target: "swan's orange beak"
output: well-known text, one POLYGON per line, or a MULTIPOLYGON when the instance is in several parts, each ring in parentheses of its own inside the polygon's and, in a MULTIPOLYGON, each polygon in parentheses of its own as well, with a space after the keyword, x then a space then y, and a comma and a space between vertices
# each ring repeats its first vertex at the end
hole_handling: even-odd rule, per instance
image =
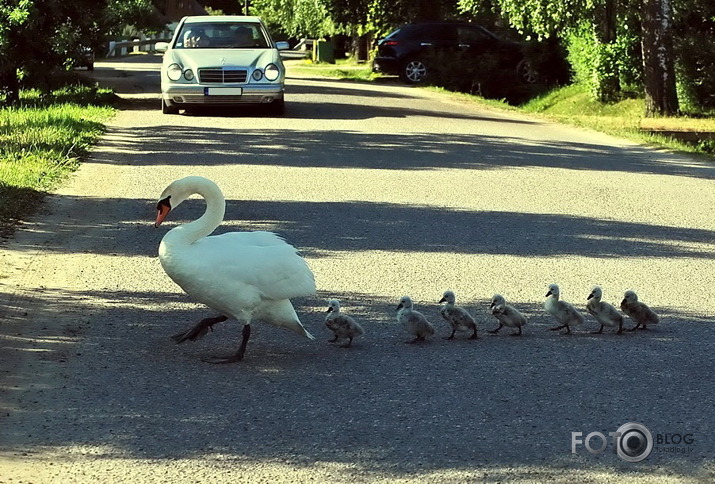
POLYGON ((155 228, 158 228, 161 224, 170 211, 171 207, 168 199, 164 199, 157 204, 157 217, 155 223, 155 228))

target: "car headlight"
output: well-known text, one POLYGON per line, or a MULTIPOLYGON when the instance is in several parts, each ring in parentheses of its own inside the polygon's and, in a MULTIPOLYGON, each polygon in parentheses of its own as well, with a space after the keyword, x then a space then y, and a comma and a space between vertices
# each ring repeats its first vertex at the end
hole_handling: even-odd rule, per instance
POLYGON ((183 73, 184 78, 188 81, 190 81, 194 79, 194 74, 192 70, 190 69, 186 69, 183 73))
POLYGON ((261 69, 255 69, 252 74, 252 76, 253 80, 258 81, 260 81, 263 77, 263 71, 262 73, 261 69))
POLYGON ((167 69, 167 75, 170 80, 174 81, 178 81, 181 77, 183 73, 182 67, 175 63, 170 65, 169 65, 167 69))
POLYGON ((265 76, 267 80, 271 81, 275 81, 280 75, 280 69, 274 64, 269 64, 265 69, 265 76))

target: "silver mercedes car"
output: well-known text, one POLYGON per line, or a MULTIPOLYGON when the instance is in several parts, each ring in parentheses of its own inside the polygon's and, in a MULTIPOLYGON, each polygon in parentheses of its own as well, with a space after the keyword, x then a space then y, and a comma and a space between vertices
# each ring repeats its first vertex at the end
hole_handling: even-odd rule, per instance
POLYGON ((162 112, 166 114, 177 114, 180 109, 209 105, 218 106, 252 105, 263 104, 273 114, 282 114, 284 110, 285 69, 278 51, 290 48, 287 42, 273 42, 261 18, 246 16, 189 16, 182 19, 178 25, 170 43, 160 42, 156 44, 156 50, 164 53, 161 75, 162 112))

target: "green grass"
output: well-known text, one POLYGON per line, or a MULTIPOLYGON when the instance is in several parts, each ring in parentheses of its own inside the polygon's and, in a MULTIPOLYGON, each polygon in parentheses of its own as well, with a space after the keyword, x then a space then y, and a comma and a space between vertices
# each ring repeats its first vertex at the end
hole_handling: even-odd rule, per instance
POLYGON ((77 168, 92 146, 105 129, 104 123, 114 115, 114 109, 111 105, 115 96, 109 91, 82 87, 71 87, 53 92, 50 96, 43 97, 37 91, 26 91, 21 94, 21 105, 17 107, 0 109, 0 235, 6 236, 11 233, 14 223, 32 213, 46 192, 55 188, 60 181, 77 168))
POLYGON ((370 81, 380 77, 380 75, 372 72, 371 64, 367 63, 358 63, 351 59, 337 59, 335 64, 325 63, 313 63, 309 60, 303 60, 291 63, 290 67, 291 71, 301 74, 310 74, 341 79, 360 81, 370 81))
POLYGON ((604 104, 594 101, 589 95, 585 87, 580 85, 571 85, 553 91, 522 106, 523 111, 543 115, 553 120, 589 128, 636 141, 674 150, 711 155, 715 155, 715 117, 692 116, 658 117, 644 118, 645 107, 643 98, 630 98, 611 104, 604 104))

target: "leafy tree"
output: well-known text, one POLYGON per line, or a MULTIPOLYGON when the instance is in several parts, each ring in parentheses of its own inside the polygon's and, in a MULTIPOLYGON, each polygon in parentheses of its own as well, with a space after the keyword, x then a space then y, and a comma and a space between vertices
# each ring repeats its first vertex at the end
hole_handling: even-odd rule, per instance
POLYGON ((84 46, 98 48, 102 43, 106 35, 119 32, 123 25, 130 24, 146 31, 161 25, 161 17, 151 0, 75 0, 71 2, 63 0, 0 0, 0 94, 6 104, 18 103, 20 87, 37 87, 46 92, 66 81, 66 74, 84 46))

